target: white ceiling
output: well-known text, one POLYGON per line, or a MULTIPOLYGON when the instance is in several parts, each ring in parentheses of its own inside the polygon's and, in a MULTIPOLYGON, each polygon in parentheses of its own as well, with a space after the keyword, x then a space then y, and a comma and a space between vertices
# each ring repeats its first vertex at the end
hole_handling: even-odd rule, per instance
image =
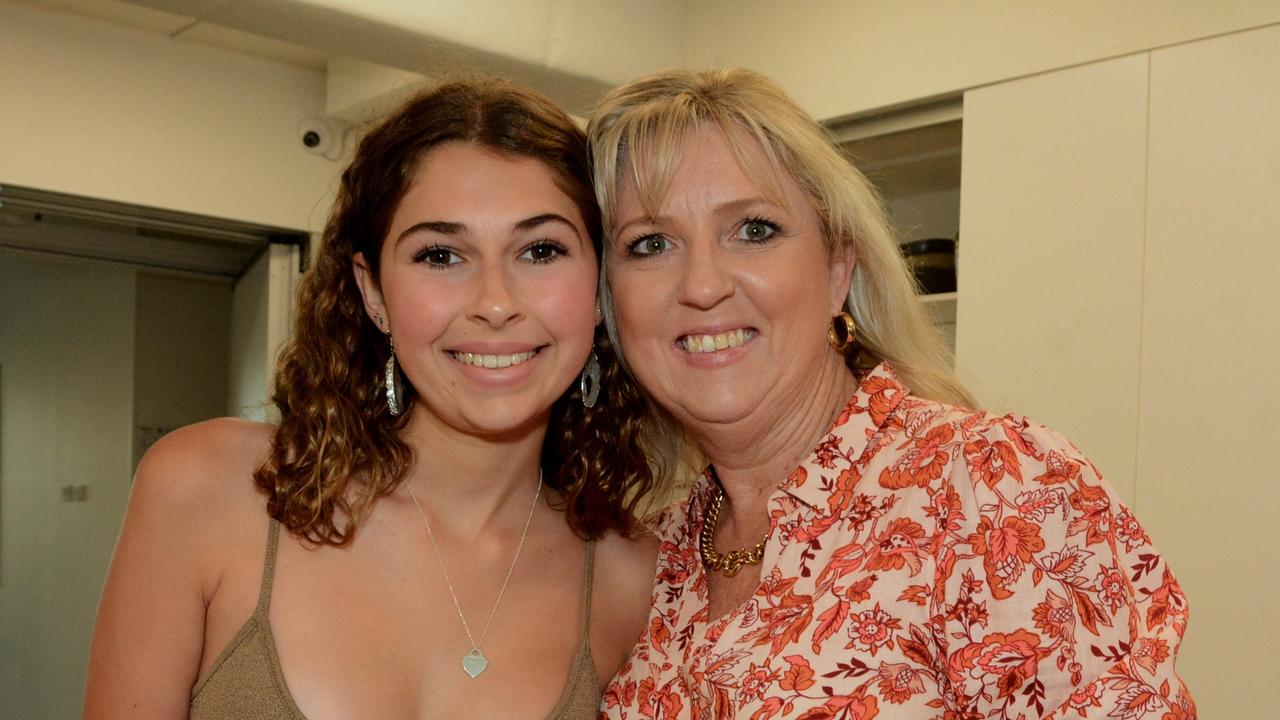
POLYGON ((204 21, 194 16, 178 14, 119 0, 28 0, 47 9, 68 12, 87 16, 121 25, 168 35, 173 38, 232 50, 291 64, 323 70, 331 54, 324 51, 204 21))
POLYGON ((350 0, 25 0, 48 8, 78 13, 191 41, 323 70, 332 58, 350 58, 427 76, 476 71, 511 77, 549 95, 571 112, 584 114, 605 91, 622 81, 660 68, 683 65, 686 53, 687 0, 350 0))

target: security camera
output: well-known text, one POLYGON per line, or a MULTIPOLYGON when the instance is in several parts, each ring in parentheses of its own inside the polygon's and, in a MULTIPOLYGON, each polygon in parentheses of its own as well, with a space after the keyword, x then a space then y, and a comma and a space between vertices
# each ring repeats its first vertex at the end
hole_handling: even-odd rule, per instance
POLYGON ((298 138, 305 149, 312 154, 323 156, 332 159, 337 159, 341 155, 345 132, 345 128, 340 122, 330 118, 322 117, 310 117, 303 121, 299 129, 298 138))

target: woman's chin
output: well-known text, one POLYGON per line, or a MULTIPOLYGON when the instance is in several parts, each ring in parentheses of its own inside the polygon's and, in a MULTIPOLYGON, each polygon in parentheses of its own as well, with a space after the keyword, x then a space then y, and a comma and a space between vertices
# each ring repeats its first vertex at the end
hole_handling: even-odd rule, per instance
POLYGON ((545 402, 532 402, 525 398, 509 397, 505 398, 473 398, 464 406, 434 411, 426 407, 418 408, 427 416, 434 414, 437 420, 454 431, 467 435, 496 439, 520 437, 547 424, 551 405, 545 402))
POLYGON ((746 391, 741 389, 716 391, 712 388, 703 388, 698 391, 687 393, 668 408, 680 423, 693 429, 699 426, 710 428, 737 424, 743 422, 762 409, 763 393, 746 391))

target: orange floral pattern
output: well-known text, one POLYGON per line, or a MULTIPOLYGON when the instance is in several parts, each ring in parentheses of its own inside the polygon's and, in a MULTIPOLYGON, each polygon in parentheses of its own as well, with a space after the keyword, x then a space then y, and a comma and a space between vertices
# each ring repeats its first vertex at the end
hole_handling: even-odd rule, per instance
POLYGON ((1076 448, 1051 430, 1020 417, 994 417, 911 397, 886 364, 870 374, 810 457, 785 480, 769 501, 771 526, 756 593, 722 618, 708 618, 707 577, 699 559, 698 537, 715 485, 705 473, 686 501, 667 509, 656 524, 662 542, 648 630, 605 694, 603 718, 863 720, 897 718, 964 720, 1039 718, 1195 718, 1195 703, 1173 667, 1189 613, 1184 594, 1143 528, 1076 448))

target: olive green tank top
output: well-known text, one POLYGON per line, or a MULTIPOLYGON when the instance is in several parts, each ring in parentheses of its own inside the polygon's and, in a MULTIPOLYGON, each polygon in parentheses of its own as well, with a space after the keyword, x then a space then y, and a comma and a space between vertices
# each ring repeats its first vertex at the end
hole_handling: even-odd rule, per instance
MULTIPOLYGON (((273 519, 270 524, 258 603, 253 613, 219 656, 206 676, 192 690, 189 717, 193 720, 242 720, 254 718, 285 718, 293 720, 307 720, 296 704, 285 682, 268 618, 268 612, 280 531, 280 524, 273 519)), ((593 720, 597 717, 602 697, 590 649, 589 632, 594 554, 594 542, 590 542, 586 553, 580 640, 561 697, 546 720, 593 720)))

